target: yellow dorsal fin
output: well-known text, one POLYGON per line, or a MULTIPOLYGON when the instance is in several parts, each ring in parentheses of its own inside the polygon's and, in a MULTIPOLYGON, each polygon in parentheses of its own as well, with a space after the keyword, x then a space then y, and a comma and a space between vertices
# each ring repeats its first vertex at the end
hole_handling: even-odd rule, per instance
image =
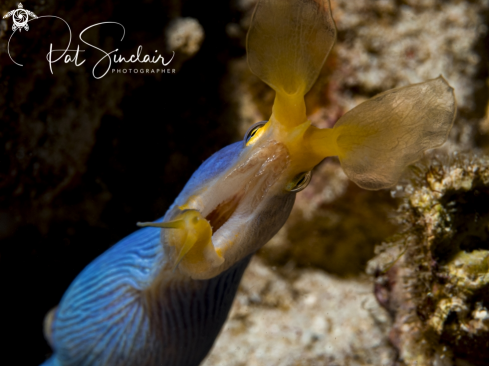
POLYGON ((329 0, 260 0, 256 7, 247 39, 247 45, 248 63, 251 71, 276 91, 276 97, 272 113, 279 122, 289 128, 298 125, 306 120, 304 97, 316 80, 324 62, 334 44, 336 37, 336 29, 332 16, 329 0))

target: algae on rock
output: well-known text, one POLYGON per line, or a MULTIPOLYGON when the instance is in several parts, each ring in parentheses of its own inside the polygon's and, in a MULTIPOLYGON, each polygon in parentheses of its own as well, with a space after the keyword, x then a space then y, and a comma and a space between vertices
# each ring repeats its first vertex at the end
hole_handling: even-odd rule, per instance
POLYGON ((406 365, 428 366, 435 365, 489 365, 489 157, 472 157, 454 154, 452 159, 433 158, 430 162, 414 166, 410 182, 404 186, 399 186, 391 193, 402 198, 398 218, 401 223, 406 225, 406 230, 378 247, 376 257, 369 262, 368 271, 376 277, 375 293, 379 302, 391 313, 394 321, 390 334, 391 341, 398 350, 400 360, 406 365))

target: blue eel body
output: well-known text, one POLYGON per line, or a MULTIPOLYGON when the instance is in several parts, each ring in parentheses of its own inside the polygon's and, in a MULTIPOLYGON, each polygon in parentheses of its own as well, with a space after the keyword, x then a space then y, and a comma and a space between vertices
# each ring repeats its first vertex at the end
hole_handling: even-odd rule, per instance
MULTIPOLYGON (((206 356, 226 319, 243 273, 249 262, 250 254, 219 275, 209 280, 196 280, 174 276, 158 282, 158 275, 166 260, 162 247, 160 230, 153 228, 145 228, 137 231, 120 241, 92 262, 80 273, 67 290, 54 314, 50 329, 50 343, 55 353, 42 366, 144 365, 198 365, 206 356), (156 284, 158 290, 152 291, 153 297, 145 295, 145 289, 156 284)), ((177 199, 185 198, 212 178, 234 164, 243 148, 242 142, 237 142, 224 148, 206 160, 193 175, 177 199)), ((286 205, 286 219, 293 204, 293 200, 286 205)), ((174 203, 163 219, 171 213, 174 203)))

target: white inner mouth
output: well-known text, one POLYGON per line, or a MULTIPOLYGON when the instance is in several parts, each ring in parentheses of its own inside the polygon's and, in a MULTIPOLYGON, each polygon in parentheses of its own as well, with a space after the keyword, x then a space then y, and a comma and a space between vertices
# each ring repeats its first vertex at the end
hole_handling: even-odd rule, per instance
POLYGON ((269 140, 250 155, 245 161, 234 166, 227 173, 201 193, 198 198, 192 205, 210 222, 213 232, 212 240, 215 248, 223 248, 233 243, 236 235, 242 226, 253 217, 253 213, 259 205, 266 197, 272 187, 287 167, 289 162, 288 152, 284 145, 273 140, 269 140))

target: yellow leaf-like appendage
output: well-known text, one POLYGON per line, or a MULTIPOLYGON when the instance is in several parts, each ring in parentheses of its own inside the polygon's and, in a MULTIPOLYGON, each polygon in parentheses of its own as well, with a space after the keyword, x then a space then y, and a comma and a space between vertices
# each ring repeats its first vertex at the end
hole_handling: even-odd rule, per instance
POLYGON ((368 189, 379 189, 391 187, 395 184, 406 167, 420 158, 425 150, 437 147, 444 143, 452 126, 456 110, 456 105, 453 88, 441 77, 422 83, 386 91, 359 105, 344 115, 336 124, 333 132, 336 137, 337 151, 343 169, 349 178, 361 187, 368 189))

